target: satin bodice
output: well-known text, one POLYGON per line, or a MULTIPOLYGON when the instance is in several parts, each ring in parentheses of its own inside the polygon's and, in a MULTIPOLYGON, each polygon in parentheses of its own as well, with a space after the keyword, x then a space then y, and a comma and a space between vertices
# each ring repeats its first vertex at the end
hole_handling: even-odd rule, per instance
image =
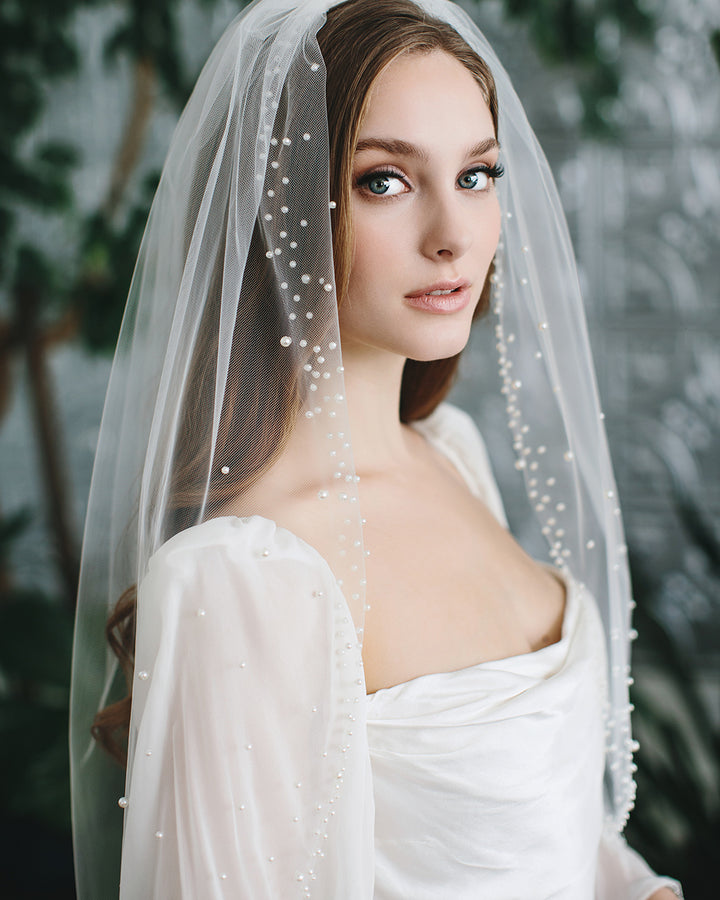
POLYGON ((532 653, 484 663, 456 671, 425 675, 368 696, 368 734, 376 804, 375 835, 376 863, 375 900, 463 900, 528 898, 529 885, 534 885, 532 897, 584 900, 593 898, 602 820, 602 784, 604 761, 604 651, 602 627, 594 600, 583 587, 569 580, 561 641, 532 653))

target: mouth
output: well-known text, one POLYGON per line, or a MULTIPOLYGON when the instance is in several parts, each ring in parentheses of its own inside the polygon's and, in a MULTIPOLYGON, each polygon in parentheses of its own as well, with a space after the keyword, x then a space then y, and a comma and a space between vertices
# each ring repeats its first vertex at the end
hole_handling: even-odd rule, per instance
POLYGON ((465 281, 456 280, 452 282, 439 282, 405 296, 406 303, 413 308, 428 312, 447 314, 457 312, 464 308, 470 302, 470 284, 465 281))

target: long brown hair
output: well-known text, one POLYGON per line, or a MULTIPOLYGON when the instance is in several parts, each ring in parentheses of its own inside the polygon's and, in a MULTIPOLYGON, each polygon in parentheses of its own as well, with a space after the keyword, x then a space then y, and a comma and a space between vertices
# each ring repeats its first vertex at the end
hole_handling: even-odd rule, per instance
MULTIPOLYGON (((498 107, 495 83, 489 68, 450 25, 427 15, 410 0, 348 0, 330 11, 318 37, 327 72, 326 90, 330 139, 330 193, 337 202, 336 218, 333 223, 335 271, 340 304, 347 291, 352 261, 351 189, 354 152, 373 84, 384 69, 401 54, 423 54, 439 50, 454 57, 472 73, 490 110, 496 137, 498 129, 498 107)), ((460 354, 449 358, 425 362, 407 360, 403 374, 400 403, 400 419, 407 423, 427 417, 447 395, 456 376, 460 354)), ((489 308, 490 284, 488 277, 475 312, 476 319, 489 308)))
MULTIPOLYGON (((265 242, 261 223, 257 224, 249 250, 255 276, 252 284, 243 284, 243 327, 235 326, 229 375, 234 388, 225 392, 214 456, 219 459, 231 445, 235 470, 244 473, 239 481, 218 477, 212 464, 209 486, 207 481, 214 385, 219 306, 212 296, 221 296, 223 245, 216 249, 215 275, 193 355, 183 409, 184 436, 174 453, 167 537, 197 522, 203 495, 208 498, 204 517, 209 517, 266 471, 281 452, 303 400, 297 372, 288 370, 287 357, 279 352, 280 323, 267 312, 275 306, 264 301, 273 287, 264 260, 265 242), (252 345, 248 345, 247 334, 253 334, 252 345)), ((487 65, 448 24, 428 16, 410 0, 350 0, 330 10, 317 38, 326 68, 326 93, 330 146, 330 192, 337 205, 333 213, 333 251, 338 301, 341 305, 347 292, 353 256, 351 205, 352 166, 358 135, 374 82, 387 65, 402 53, 425 54, 440 49, 460 61, 474 76, 489 107, 496 134, 499 118, 494 80, 487 65)), ((128 684, 128 696, 100 711, 91 729, 97 741, 122 764, 126 758, 125 745, 129 727, 135 631, 136 587, 124 592, 107 623, 106 634, 113 652, 117 655, 128 684)), ((399 413, 402 421, 408 423, 429 416, 447 394, 457 373, 460 354, 449 358, 426 362, 407 360, 403 373, 399 413)), ((489 300, 489 277, 475 311, 475 319, 487 310, 489 300)), ((194 180, 200 185, 208 173, 194 172, 194 180)))

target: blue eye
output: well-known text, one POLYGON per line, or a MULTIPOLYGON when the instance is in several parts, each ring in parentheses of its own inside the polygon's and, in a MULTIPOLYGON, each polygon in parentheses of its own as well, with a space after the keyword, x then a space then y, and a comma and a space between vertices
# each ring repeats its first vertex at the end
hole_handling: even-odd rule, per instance
POLYGON ((365 188, 374 195, 379 196, 394 196, 403 192, 406 186, 400 176, 392 172, 370 172, 358 182, 361 187, 365 188))
POLYGON ((459 186, 465 189, 472 190, 483 190, 489 185, 489 177, 485 172, 478 170, 475 170, 464 173, 458 180, 459 186))
POLYGON ((368 189, 373 193, 381 195, 387 193, 389 189, 389 179, 385 176, 380 177, 376 177, 370 180, 367 184, 368 189))
POLYGON ((466 190, 471 190, 480 192, 486 190, 489 186, 490 182, 495 180, 503 175, 504 171, 502 165, 497 165, 490 167, 485 166, 467 171, 458 178, 457 182, 460 187, 466 190))

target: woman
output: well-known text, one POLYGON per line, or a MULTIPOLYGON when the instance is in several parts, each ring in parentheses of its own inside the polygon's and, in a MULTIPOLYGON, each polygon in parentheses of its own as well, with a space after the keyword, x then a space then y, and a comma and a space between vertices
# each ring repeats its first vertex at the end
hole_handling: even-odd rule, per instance
POLYGON ((109 388, 88 514, 77 630, 73 701, 76 858, 80 898, 106 896, 118 873, 100 871, 113 843, 103 819, 109 772, 87 729, 95 715, 94 737, 116 753, 130 700, 113 701, 115 665, 102 647, 100 627, 111 608, 110 639, 131 684, 120 897, 221 898, 621 897, 662 900, 680 887, 653 875, 618 837, 632 801, 626 671, 629 598, 621 529, 570 247, 551 178, 506 76, 470 20, 445 0, 330 3, 261 0, 229 27, 209 61, 178 126, 144 238, 109 388), (515 449, 555 567, 534 563, 511 538, 481 440, 467 416, 443 403, 475 317, 486 310, 492 291, 503 385, 515 449))

